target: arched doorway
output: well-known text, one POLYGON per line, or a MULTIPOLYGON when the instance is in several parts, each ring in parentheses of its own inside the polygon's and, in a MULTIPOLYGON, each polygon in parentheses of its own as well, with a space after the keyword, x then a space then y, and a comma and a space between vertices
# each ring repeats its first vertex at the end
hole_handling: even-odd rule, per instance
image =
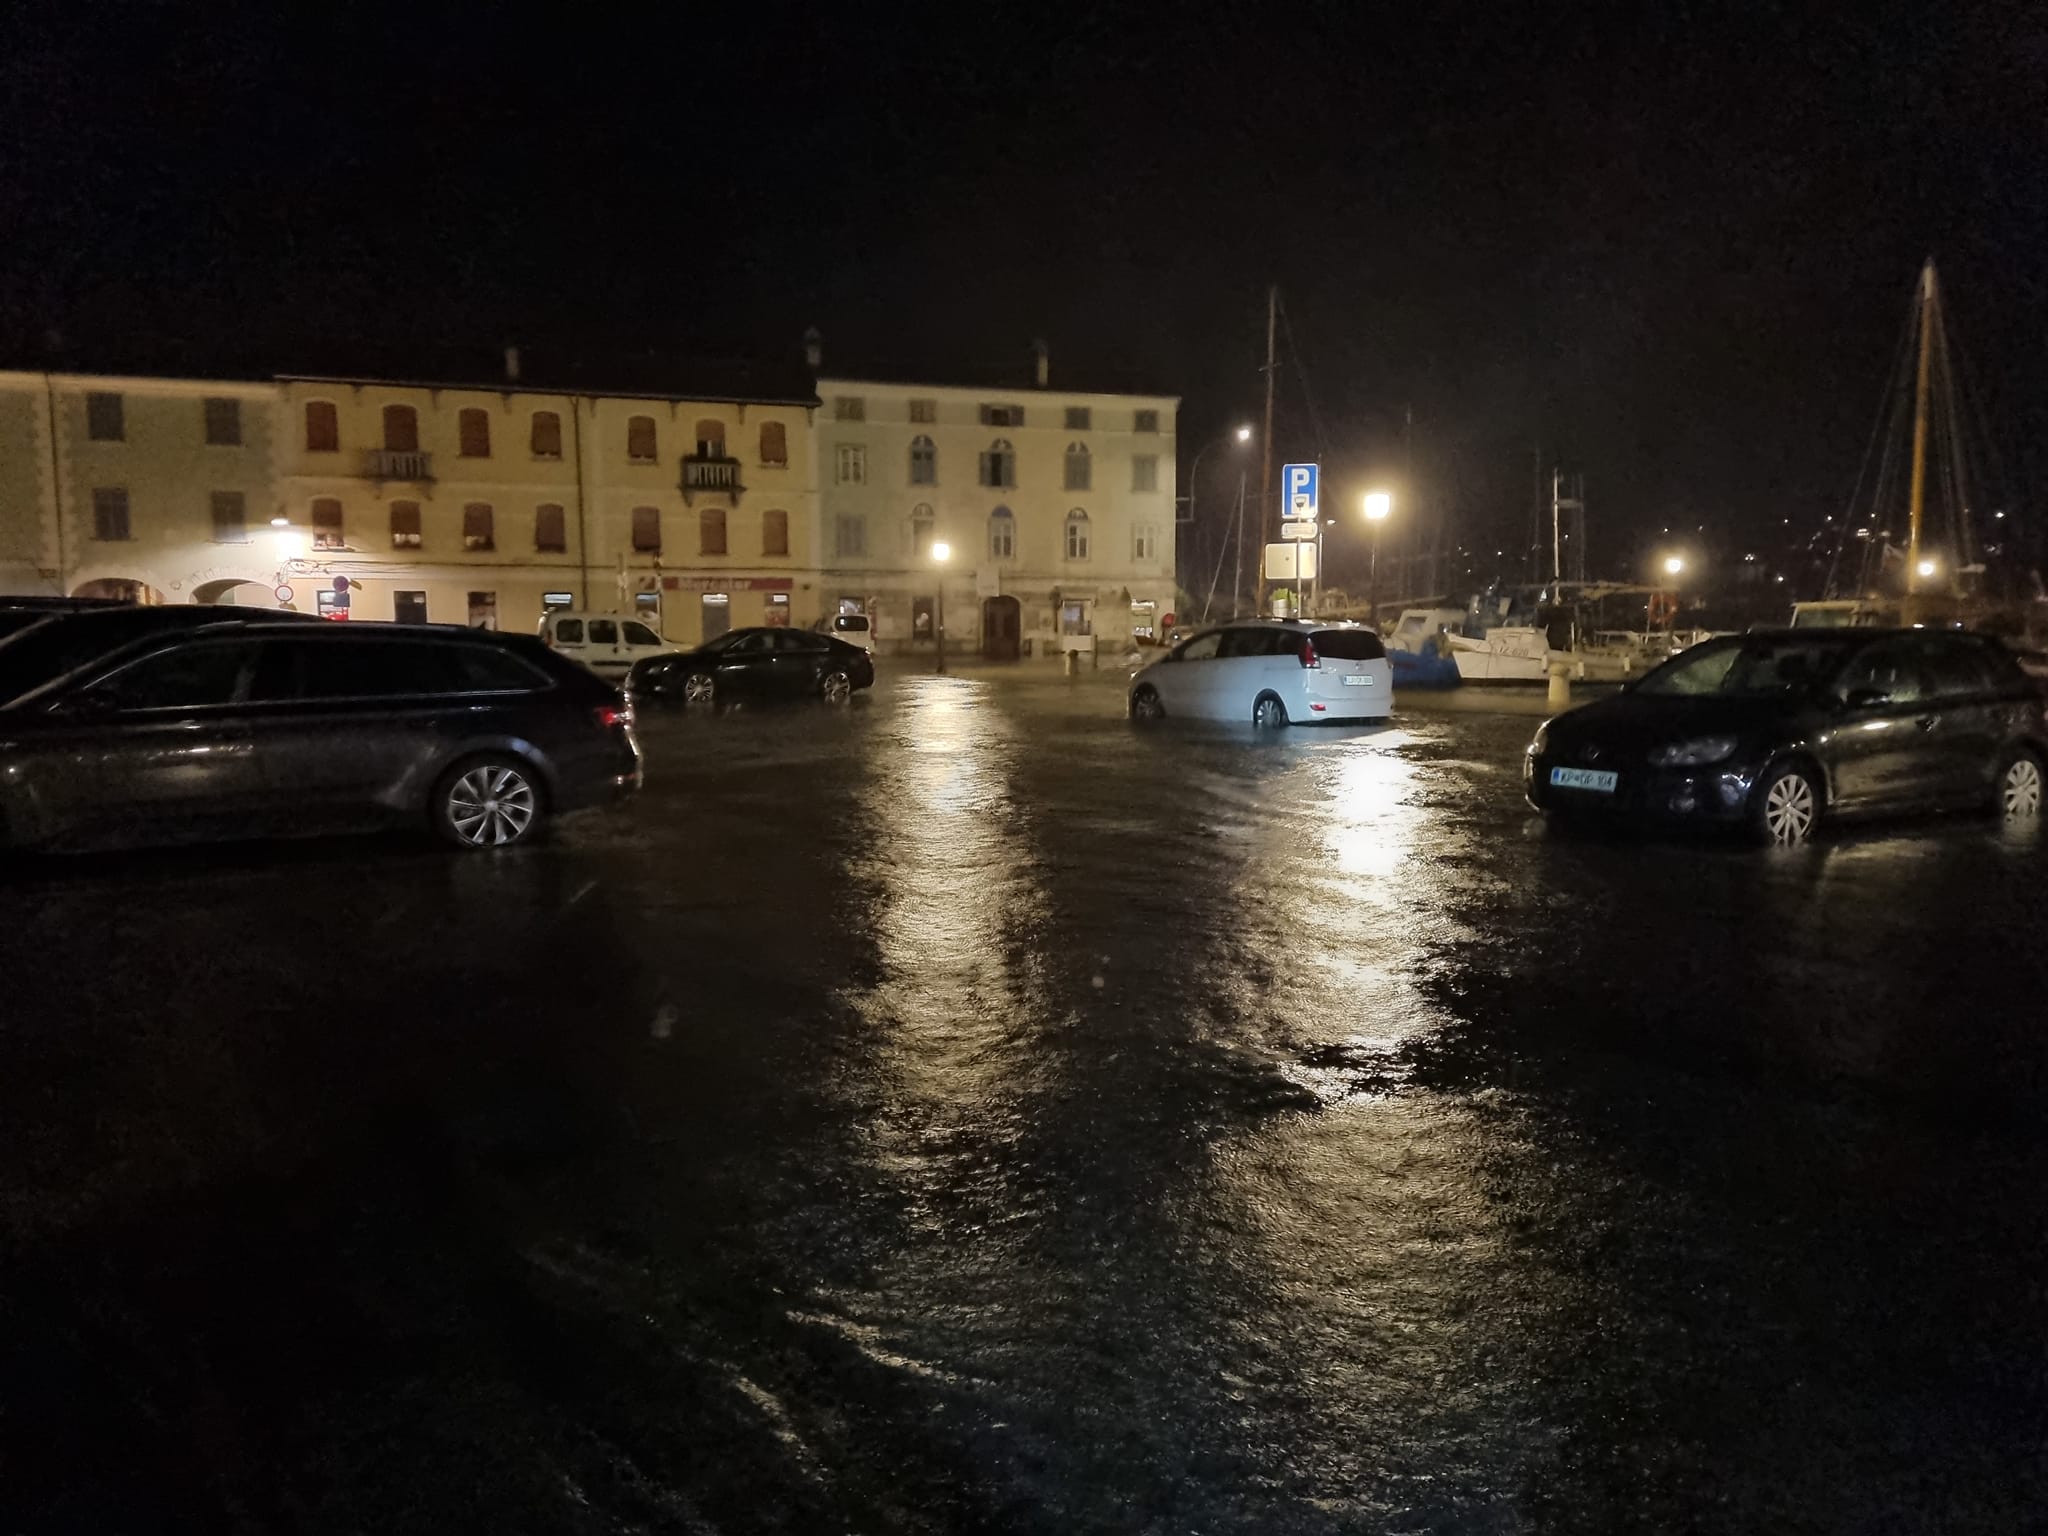
POLYGON ((164 605, 167 600, 161 591, 141 581, 122 578, 98 578, 81 583, 72 593, 73 597, 135 603, 144 606, 164 605))
POLYGON ((260 581, 230 578, 203 583, 192 588, 192 602, 201 605, 276 606, 271 587, 260 581))
POLYGON ((1017 660, 1020 654, 1021 634, 1021 604, 1015 596, 994 596, 984 600, 982 607, 982 652, 985 658, 993 660, 1017 660))

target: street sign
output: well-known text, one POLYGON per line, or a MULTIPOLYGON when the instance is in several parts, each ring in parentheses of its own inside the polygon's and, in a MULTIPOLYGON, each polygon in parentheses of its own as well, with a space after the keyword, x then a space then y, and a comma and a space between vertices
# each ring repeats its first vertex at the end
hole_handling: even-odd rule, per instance
POLYGON ((1269 581, 1304 581, 1317 579, 1316 546, 1312 543, 1276 542, 1265 546, 1264 578, 1269 581))
POLYGON ((1283 464, 1283 491, 1282 516, 1286 519, 1315 519, 1319 513, 1319 466, 1313 463, 1283 464))
POLYGON ((1280 532, 1283 540, 1304 541, 1313 541, 1317 538, 1318 524, 1314 519, 1298 521, 1289 519, 1282 522, 1280 532))

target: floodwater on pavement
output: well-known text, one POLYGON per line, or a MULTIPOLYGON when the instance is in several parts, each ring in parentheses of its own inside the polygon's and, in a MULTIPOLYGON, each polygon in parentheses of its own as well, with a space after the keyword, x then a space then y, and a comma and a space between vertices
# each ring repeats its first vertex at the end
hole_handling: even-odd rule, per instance
POLYGON ((1252 731, 1126 722, 1102 681, 892 674, 851 708, 649 720, 647 792, 528 851, 461 858, 405 838, 33 861, 0 877, 0 1529, 23 1530, 1194 1532, 2014 1531, 2048 1509, 2047 949, 2040 831, 1969 819, 1853 831, 1801 852, 1547 836, 1519 798, 1527 718, 1411 712, 1381 730, 1252 731))

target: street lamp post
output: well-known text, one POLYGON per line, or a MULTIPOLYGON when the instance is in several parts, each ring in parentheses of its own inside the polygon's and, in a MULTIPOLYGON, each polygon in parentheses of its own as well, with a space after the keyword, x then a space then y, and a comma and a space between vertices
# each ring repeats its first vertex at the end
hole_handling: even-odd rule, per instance
POLYGON ((1370 621, 1376 629, 1378 625, 1377 602, 1377 565, 1382 528, 1391 510, 1391 496, 1382 490, 1366 493, 1363 503, 1364 514, 1372 529, 1372 545, 1368 601, 1370 621))
POLYGON ((944 629, 944 586, 945 568, 950 556, 950 546, 944 541, 935 541, 930 548, 931 557, 937 569, 934 627, 936 651, 936 673, 942 675, 946 673, 946 663, 944 629))
MULTIPOLYGON (((1210 450, 1230 440, 1240 445, 1249 441, 1252 435, 1252 427, 1241 424, 1232 431, 1205 444, 1197 451, 1191 464, 1188 480, 1188 504, 1187 523, 1191 528, 1195 525, 1200 463, 1210 450)), ((1240 567, 1242 562, 1242 507, 1240 506, 1237 555, 1240 567)), ((1233 614, 1236 610, 1241 575, 1233 590, 1233 614)), ((1220 550, 1217 569, 1220 576, 1221 555, 1220 550)), ((1213 598, 1214 583, 1210 591, 1213 598)))

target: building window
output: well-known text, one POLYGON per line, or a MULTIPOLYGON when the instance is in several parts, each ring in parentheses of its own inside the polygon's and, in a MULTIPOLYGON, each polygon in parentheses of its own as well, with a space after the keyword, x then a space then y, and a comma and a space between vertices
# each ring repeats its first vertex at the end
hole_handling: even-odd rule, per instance
POLYGON ((490 454, 490 427, 488 413, 481 408, 464 408, 458 414, 458 456, 468 458, 488 458, 490 454))
POLYGON ((536 552, 553 553, 566 553, 566 521, 564 508, 558 504, 541 504, 536 508, 534 543, 536 552))
POLYGON ((765 466, 785 466, 787 462, 787 446, 786 429, 784 423, 776 421, 762 422, 759 433, 759 450, 760 462, 765 466))
POLYGON ((94 524, 94 539, 101 541, 124 541, 131 538, 128 495, 124 487, 95 488, 92 493, 94 524))
POLYGON ((724 422, 714 419, 701 419, 695 425, 696 456, 702 459, 725 459, 726 455, 724 422))
POLYGON ((413 406, 398 404, 384 406, 382 414, 385 451, 389 452, 416 453, 419 447, 417 414, 413 406))
POLYGON ((931 424, 936 422, 936 401, 931 399, 912 399, 908 402, 909 412, 909 419, 912 423, 931 424))
POLYGON ((1070 406, 1065 408, 1065 426, 1068 431, 1086 431, 1091 429, 1091 408, 1070 406))
POLYGON ((1013 404, 985 404, 980 407, 980 418, 983 425, 1010 428, 1018 428, 1024 426, 1024 410, 1022 406, 1013 404))
POLYGON ((493 507, 487 503, 477 502, 466 504, 463 510, 463 549, 469 552, 490 552, 495 550, 493 507))
POLYGON ((1137 492, 1154 492, 1158 489, 1157 480, 1158 460, 1156 455, 1137 455, 1132 458, 1132 491, 1137 492))
POLYGON ((637 415, 630 418, 627 425, 627 455, 632 462, 651 463, 658 459, 655 422, 653 416, 637 415))
POLYGON ((791 615, 790 597, 788 593, 772 593, 767 595, 764 610, 763 622, 766 627, 789 628, 791 615))
POLYGON ((205 443, 212 446, 240 446, 242 442, 240 401, 232 398, 207 397, 203 402, 203 422, 205 443))
POLYGON ((1014 488, 1016 484, 1015 473, 1015 452, 1009 440, 998 439, 980 457, 980 483, 985 487, 1014 488))
POLYGON ((428 622, 426 595, 424 591, 394 591, 394 622, 406 624, 424 624, 428 622))
POLYGON ((659 554, 662 547, 662 537, 659 508, 651 506, 641 506, 633 509, 631 516, 631 536, 633 549, 638 553, 659 554))
POLYGON ((836 450, 835 482, 839 484, 850 485, 864 485, 866 481, 865 446, 854 444, 838 444, 836 450))
POLYGON ((338 408, 332 401, 308 401, 304 408, 304 424, 305 448, 307 452, 334 452, 339 451, 338 408))
POLYGON ((1069 445, 1065 455, 1065 490, 1087 490, 1091 488, 1092 468, 1091 458, 1087 447, 1078 441, 1069 445))
POLYGON ((396 501, 390 504, 389 519, 392 546, 397 549, 418 548, 422 545, 421 510, 419 503, 410 501, 396 501))
POLYGON ((89 392, 86 397, 89 440, 105 442, 120 442, 125 440, 124 400, 121 394, 107 392, 89 392))
POLYGON ((1134 413, 1133 431, 1140 433, 1157 433, 1159 429, 1158 412, 1154 410, 1139 410, 1134 413))
POLYGON ((1075 509, 1067 515, 1064 538, 1065 558, 1070 561, 1084 561, 1090 559, 1090 527, 1088 515, 1081 509, 1075 509))
POLYGON ((913 508, 910 519, 910 550, 913 558, 921 562, 929 559, 933 542, 935 526, 935 515, 932 507, 926 503, 920 503, 913 508))
POLYGON ((909 484, 929 486, 936 484, 936 448, 932 439, 925 435, 917 435, 910 444, 909 469, 909 484))
POLYGON ((215 543, 242 544, 248 541, 245 498, 242 492, 216 491, 211 494, 212 537, 215 543))
POLYGON ((727 522, 724 508, 706 508, 699 512, 700 556, 727 555, 727 522))
POLYGON ((1151 524, 1140 524, 1133 529, 1132 553, 1134 561, 1141 563, 1150 563, 1157 558, 1157 532, 1151 524))
POLYGON ((470 627, 494 631, 498 628, 496 595, 494 591, 469 591, 468 596, 468 622, 470 627))
POLYGON ((989 522, 989 554, 994 561, 1005 561, 1014 558, 1016 544, 1015 519, 1007 507, 998 507, 991 515, 989 522))
POLYGON ((862 516, 839 515, 835 520, 835 554, 841 558, 857 558, 866 556, 866 519, 862 516))
POLYGON ((865 420, 864 399, 860 397, 841 396, 834 399, 834 420, 839 421, 860 422, 865 420))
POLYGON ((787 556, 789 552, 789 528, 787 511, 771 509, 764 512, 762 524, 762 555, 767 556, 787 556))
POLYGON ((560 459, 562 455, 562 436, 560 415, 553 411, 537 411, 532 414, 530 430, 530 452, 535 459, 560 459))
POLYGON ((339 550, 345 548, 342 502, 335 498, 315 498, 310 505, 310 520, 313 532, 312 545, 315 550, 339 550))

